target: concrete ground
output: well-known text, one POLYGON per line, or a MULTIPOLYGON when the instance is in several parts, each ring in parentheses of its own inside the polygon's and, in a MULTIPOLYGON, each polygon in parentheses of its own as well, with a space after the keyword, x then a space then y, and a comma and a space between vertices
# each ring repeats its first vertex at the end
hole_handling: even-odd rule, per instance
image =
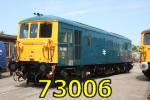
MULTIPOLYGON (((109 100, 146 100, 149 86, 150 85, 148 80, 143 74, 139 68, 139 64, 134 64, 134 68, 130 71, 130 73, 116 75, 108 76, 101 78, 97 78, 94 80, 98 83, 97 84, 103 79, 111 79, 112 83, 110 86, 112 87, 112 95, 108 98, 101 98, 97 93, 95 97, 91 98, 88 98, 84 96, 83 91, 80 97, 76 98, 71 98, 68 93, 68 91, 66 96, 62 98, 54 98, 52 95, 53 91, 58 92, 56 88, 50 88, 45 98, 41 100, 52 100, 56 99, 67 100, 72 100, 76 99, 85 100, 89 99, 109 100)), ((2 75, 2 79, 0 79, 0 100, 38 100, 42 98, 39 98, 40 92, 42 91, 42 87, 31 85, 27 86, 25 82, 26 81, 24 81, 20 83, 15 82, 12 77, 9 77, 9 73, 3 73, 2 75)))

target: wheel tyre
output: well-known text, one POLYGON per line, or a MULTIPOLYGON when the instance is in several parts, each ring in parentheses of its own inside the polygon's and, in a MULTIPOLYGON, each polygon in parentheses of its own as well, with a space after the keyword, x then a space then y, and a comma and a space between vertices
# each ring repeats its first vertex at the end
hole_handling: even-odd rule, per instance
POLYGON ((121 74, 120 69, 118 65, 116 69, 117 74, 120 74, 120 72, 121 74))
POLYGON ((85 80, 86 78, 86 72, 87 71, 83 70, 81 72, 81 80, 85 80))

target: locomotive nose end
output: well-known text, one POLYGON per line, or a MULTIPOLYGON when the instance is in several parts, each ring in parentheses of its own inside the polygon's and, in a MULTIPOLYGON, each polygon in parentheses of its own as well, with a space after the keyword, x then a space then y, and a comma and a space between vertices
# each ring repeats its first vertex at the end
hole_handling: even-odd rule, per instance
POLYGON ((141 62, 141 63, 140 67, 142 71, 144 71, 148 70, 149 67, 147 62, 141 62))

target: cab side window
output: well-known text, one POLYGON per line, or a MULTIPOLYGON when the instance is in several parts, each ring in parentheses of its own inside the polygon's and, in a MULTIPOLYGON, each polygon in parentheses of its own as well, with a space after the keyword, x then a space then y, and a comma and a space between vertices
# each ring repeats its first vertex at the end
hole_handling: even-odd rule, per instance
POLYGON ((144 36, 144 43, 145 45, 149 45, 150 43, 150 34, 148 33, 147 32, 144 36))
POLYGON ((72 36, 72 32, 69 32, 65 31, 61 33, 61 39, 60 37, 61 41, 60 39, 61 43, 73 43, 72 36))
POLYGON ((61 35, 61 43, 67 43, 67 32, 62 32, 61 35))
POLYGON ((68 43, 72 43, 72 33, 70 32, 68 32, 68 43))

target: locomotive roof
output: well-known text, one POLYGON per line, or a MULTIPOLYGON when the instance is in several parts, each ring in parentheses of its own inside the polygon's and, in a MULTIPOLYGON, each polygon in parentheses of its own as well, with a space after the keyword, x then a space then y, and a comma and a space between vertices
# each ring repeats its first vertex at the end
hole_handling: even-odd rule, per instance
POLYGON ((150 33, 150 29, 148 29, 141 32, 142 33, 150 33))
POLYGON ((41 20, 56 20, 60 22, 69 24, 80 27, 93 31, 98 32, 103 32, 103 33, 115 36, 119 38, 121 38, 129 40, 129 39, 121 35, 114 33, 105 31, 101 29, 94 27, 81 23, 74 21, 68 20, 60 17, 49 15, 45 15, 43 16, 37 16, 29 18, 26 19, 21 21, 22 22, 30 21, 41 20))

